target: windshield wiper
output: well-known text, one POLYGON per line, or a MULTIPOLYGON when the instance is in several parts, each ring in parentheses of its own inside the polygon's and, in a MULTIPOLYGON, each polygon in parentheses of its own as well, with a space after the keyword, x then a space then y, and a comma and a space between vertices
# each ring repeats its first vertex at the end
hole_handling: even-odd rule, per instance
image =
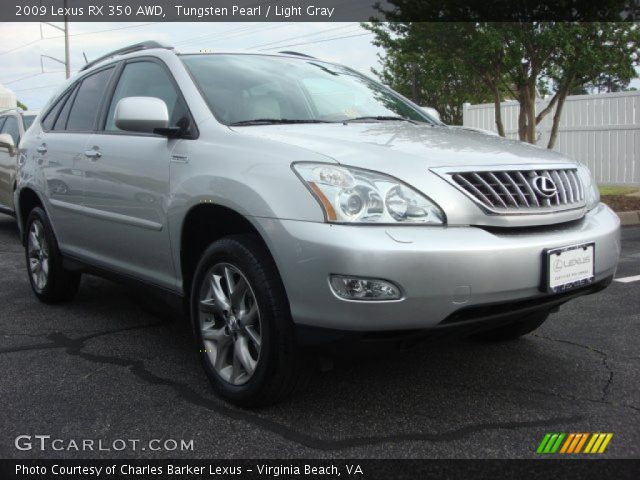
POLYGON ((344 120, 343 123, 357 122, 362 121, 362 122, 371 121, 404 121, 412 123, 417 125, 417 122, 409 118, 400 116, 364 116, 360 117, 357 117, 344 120))
POLYGON ((324 123, 334 123, 326 121, 311 119, 289 119, 261 118, 259 119, 244 120, 231 123, 229 126, 243 126, 258 125, 281 124, 301 124, 324 123))

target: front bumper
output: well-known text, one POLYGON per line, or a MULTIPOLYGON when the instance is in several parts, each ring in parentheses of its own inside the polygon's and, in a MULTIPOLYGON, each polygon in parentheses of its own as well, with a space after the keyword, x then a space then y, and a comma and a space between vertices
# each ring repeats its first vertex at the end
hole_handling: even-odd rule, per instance
POLYGON ((620 252, 620 223, 618 217, 605 205, 601 204, 578 221, 553 226, 502 230, 473 227, 379 226, 351 226, 260 218, 255 220, 273 255, 282 276, 295 324, 341 330, 368 331, 419 329, 436 327, 457 312, 480 306, 539 299, 543 306, 551 295, 541 291, 544 249, 595 241, 595 281, 600 282, 614 275, 620 252), (399 301, 373 302, 349 301, 337 298, 330 289, 328 278, 331 273, 390 280, 400 286, 404 295, 399 301))

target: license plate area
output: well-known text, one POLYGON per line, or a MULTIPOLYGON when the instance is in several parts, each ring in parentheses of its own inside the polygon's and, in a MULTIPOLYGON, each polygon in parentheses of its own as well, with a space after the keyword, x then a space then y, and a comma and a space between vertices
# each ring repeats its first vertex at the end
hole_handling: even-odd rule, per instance
POLYGON ((595 242, 544 250, 544 262, 543 289, 549 293, 559 293, 588 285, 594 282, 595 276, 595 242))

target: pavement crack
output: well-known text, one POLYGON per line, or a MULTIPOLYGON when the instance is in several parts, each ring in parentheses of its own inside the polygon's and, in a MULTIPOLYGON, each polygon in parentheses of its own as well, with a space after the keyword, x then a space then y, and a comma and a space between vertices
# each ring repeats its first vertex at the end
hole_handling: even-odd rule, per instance
POLYGON ((600 356, 601 358, 603 367, 608 373, 608 377, 606 382, 602 389, 602 393, 600 402, 604 403, 608 403, 607 400, 614 376, 614 370, 608 365, 608 353, 591 346, 567 340, 554 338, 538 334, 534 332, 532 335, 541 339, 554 342, 567 344, 588 350, 600 356))

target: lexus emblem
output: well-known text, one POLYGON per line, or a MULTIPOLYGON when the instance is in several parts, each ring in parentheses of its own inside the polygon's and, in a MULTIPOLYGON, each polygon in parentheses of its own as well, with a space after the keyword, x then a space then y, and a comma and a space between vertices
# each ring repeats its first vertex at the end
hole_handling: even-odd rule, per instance
POLYGON ((538 194, 545 198, 549 198, 555 196, 557 193, 557 188, 555 182, 551 178, 544 176, 535 176, 531 178, 530 183, 534 191, 538 194))

